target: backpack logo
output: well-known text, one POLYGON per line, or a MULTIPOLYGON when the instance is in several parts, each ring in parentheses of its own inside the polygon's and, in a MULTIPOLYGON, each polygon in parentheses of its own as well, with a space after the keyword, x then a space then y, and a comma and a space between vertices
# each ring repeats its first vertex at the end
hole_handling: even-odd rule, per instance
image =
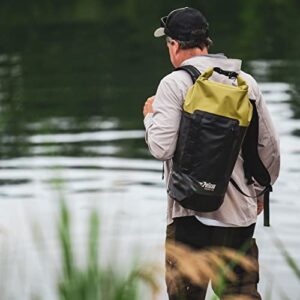
POLYGON ((209 191, 214 191, 216 187, 216 184, 213 184, 208 182, 202 181, 203 182, 199 182, 199 184, 204 190, 209 191))

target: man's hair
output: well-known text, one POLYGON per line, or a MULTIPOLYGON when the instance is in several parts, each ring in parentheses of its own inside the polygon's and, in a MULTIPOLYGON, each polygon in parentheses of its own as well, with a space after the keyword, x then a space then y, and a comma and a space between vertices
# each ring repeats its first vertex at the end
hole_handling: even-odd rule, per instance
MULTIPOLYGON (((205 48, 205 47, 208 48, 213 44, 212 40, 208 37, 204 39, 193 40, 191 41, 183 41, 175 40, 178 42, 181 49, 185 49, 200 48, 201 50, 205 48)), ((166 39, 167 43, 171 43, 170 42, 175 39, 170 38, 172 37, 166 36, 166 39)))

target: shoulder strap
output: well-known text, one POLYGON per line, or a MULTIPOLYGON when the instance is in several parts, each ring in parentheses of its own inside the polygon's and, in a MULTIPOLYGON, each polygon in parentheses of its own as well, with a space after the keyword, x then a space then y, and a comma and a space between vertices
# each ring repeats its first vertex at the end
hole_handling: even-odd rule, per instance
POLYGON ((252 118, 242 145, 242 153, 244 160, 244 167, 245 175, 247 179, 249 184, 253 183, 252 177, 262 186, 266 186, 270 185, 271 180, 270 175, 268 171, 261 160, 259 156, 258 149, 259 123, 259 118, 256 106, 255 100, 250 100, 253 107, 253 116, 252 118))
POLYGON ((272 186, 270 185, 266 186, 261 192, 254 196, 249 195, 242 191, 242 189, 241 189, 233 178, 230 178, 230 181, 235 188, 242 194, 246 197, 251 198, 257 198, 261 196, 267 192, 267 191, 271 191, 272 190, 272 186))
POLYGON ((263 195, 264 195, 264 226, 270 226, 270 210, 269 206, 270 198, 270 192, 272 192, 272 186, 270 185, 266 186, 260 193, 255 196, 251 196, 244 193, 235 181, 231 178, 230 177, 230 181, 235 188, 242 194, 246 197, 253 198, 257 198, 263 195))
POLYGON ((201 74, 199 70, 195 67, 191 65, 186 65, 179 67, 174 70, 175 71, 182 70, 188 72, 191 77, 194 84, 198 78, 201 74))
MULTIPOLYGON (((174 71, 175 71, 181 70, 186 71, 191 77, 194 84, 195 82, 201 74, 197 68, 191 65, 186 65, 182 66, 177 68, 176 67, 174 71)), ((164 164, 163 162, 162 173, 162 179, 164 179, 164 164)))
MULTIPOLYGON (((270 226, 269 196, 272 189, 271 182, 271 178, 269 173, 267 169, 264 165, 259 156, 258 149, 259 123, 259 118, 256 106, 255 100, 250 100, 253 107, 253 115, 245 137, 242 146, 242 155, 244 159, 244 168, 245 176, 249 184, 253 184, 253 177, 260 185, 265 187, 255 198, 260 196, 264 194, 264 226, 270 226)), ((235 181, 231 177, 230 181, 240 193, 247 197, 252 197, 247 195, 240 189, 235 181)))

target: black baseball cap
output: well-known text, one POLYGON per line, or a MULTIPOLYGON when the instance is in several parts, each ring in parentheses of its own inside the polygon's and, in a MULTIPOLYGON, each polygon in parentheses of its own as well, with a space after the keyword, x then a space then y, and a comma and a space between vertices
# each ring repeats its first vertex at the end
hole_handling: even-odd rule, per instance
POLYGON ((181 41, 191 41, 200 39, 204 39, 208 38, 208 31, 209 25, 206 19, 202 13, 198 10, 193 8, 188 7, 184 7, 171 11, 168 15, 161 18, 160 24, 161 26, 155 30, 154 35, 156 37, 160 37, 166 35, 176 40, 181 41))

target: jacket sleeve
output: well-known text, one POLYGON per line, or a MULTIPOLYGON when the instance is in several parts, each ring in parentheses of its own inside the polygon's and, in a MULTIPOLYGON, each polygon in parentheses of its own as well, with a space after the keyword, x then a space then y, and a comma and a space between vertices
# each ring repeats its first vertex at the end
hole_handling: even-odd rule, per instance
MULTIPOLYGON (((261 159, 264 165, 267 169, 271 177, 271 184, 275 184, 274 183, 278 177, 280 168, 280 153, 279 138, 274 126, 269 112, 265 102, 260 91, 258 89, 258 96, 256 100, 256 104, 258 112, 259 118, 259 127, 258 148, 258 152, 261 159)), ((262 190, 260 186, 256 185, 255 187, 257 191, 262 190)))
POLYGON ((183 97, 184 97, 183 93, 179 88, 176 81, 168 76, 160 82, 154 99, 153 108, 153 113, 147 115, 144 120, 144 123, 146 131, 145 139, 151 153, 155 158, 163 161, 172 158, 175 151, 177 140, 182 110, 183 97))

